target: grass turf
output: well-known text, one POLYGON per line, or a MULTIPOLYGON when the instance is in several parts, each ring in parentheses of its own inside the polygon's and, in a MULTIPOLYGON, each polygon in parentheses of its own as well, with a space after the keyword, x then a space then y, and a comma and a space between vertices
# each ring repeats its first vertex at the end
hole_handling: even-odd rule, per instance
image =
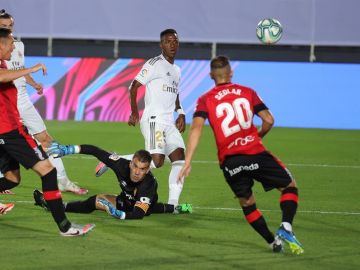
MULTIPOLYGON (((360 131, 348 130, 294 129, 274 128, 264 140, 265 145, 286 164, 297 180, 300 192, 300 203, 294 226, 297 237, 305 246, 305 253, 300 256, 292 255, 288 249, 282 254, 273 254, 265 242, 246 222, 236 200, 224 180, 216 160, 216 151, 210 128, 206 127, 194 161, 192 173, 186 182, 180 201, 194 204, 193 215, 153 215, 139 221, 121 221, 114 219, 99 211, 89 214, 67 214, 71 220, 78 223, 96 223, 96 229, 85 237, 66 238, 59 236, 57 228, 49 213, 32 205, 32 190, 41 187, 40 179, 35 173, 22 169, 22 184, 13 190, 17 195, 0 195, 0 202, 15 201, 16 206, 9 214, 0 217, 0 270, 21 269, 214 269, 344 269, 360 269, 360 263, 357 245, 359 238, 360 204, 358 203, 360 162, 360 131)), ((127 154, 143 147, 143 139, 138 128, 129 127, 123 123, 54 122, 46 123, 51 134, 63 144, 95 144, 105 149, 127 154)), ((63 158, 69 177, 90 190, 89 196, 100 193, 118 194, 119 188, 113 173, 109 171, 100 178, 95 178, 94 171, 97 161, 89 156, 76 155, 63 158)), ((265 194, 259 184, 255 184, 254 191, 258 206, 262 211, 271 229, 275 231, 279 225, 281 215, 278 204, 279 194, 276 190, 265 194)), ((167 201, 167 179, 170 168, 168 164, 154 172, 158 179, 160 200, 167 201)), ((84 199, 88 197, 64 193, 63 197, 65 201, 84 199)))

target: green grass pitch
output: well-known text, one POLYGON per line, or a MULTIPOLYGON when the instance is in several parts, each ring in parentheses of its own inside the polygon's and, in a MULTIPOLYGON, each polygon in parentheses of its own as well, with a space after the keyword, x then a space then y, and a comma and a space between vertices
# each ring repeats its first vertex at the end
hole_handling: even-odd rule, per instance
MULTIPOLYGON (((306 252, 300 256, 292 255, 287 248, 284 254, 273 254, 263 239, 258 236, 246 222, 236 200, 228 187, 216 162, 216 152, 211 130, 206 127, 194 161, 192 173, 186 181, 181 200, 193 204, 195 212, 191 215, 153 215, 139 221, 122 221, 114 219, 100 211, 89 214, 68 214, 70 220, 79 223, 96 223, 96 228, 88 235, 78 238, 67 238, 61 237, 49 213, 32 205, 32 190, 41 187, 40 179, 35 173, 22 169, 22 184, 13 190, 17 195, 0 195, 0 202, 16 202, 15 208, 8 214, 0 217, 0 270, 35 269, 172 269, 360 269, 360 252, 357 248, 360 240, 360 205, 359 201, 360 147, 360 130, 334 130, 274 128, 264 140, 265 145, 288 166, 297 181, 300 192, 300 203, 294 225, 294 231, 304 246, 306 252)), ((59 141, 65 144, 92 144, 123 154, 131 153, 143 146, 143 140, 138 126, 133 128, 124 123, 74 122, 54 122, 47 123, 50 133, 59 141)), ((76 155, 63 158, 70 179, 90 189, 89 195, 100 193, 118 194, 119 188, 113 174, 110 170, 100 178, 95 178, 94 171, 97 161, 89 156, 76 155)), ((262 211, 270 227, 274 231, 278 228, 280 220, 278 191, 264 192, 258 183, 254 190, 258 206, 262 211)), ((167 179, 170 168, 168 164, 154 172, 158 179, 160 200, 167 201, 167 179)), ((83 199, 88 197, 63 193, 64 201, 83 199)))

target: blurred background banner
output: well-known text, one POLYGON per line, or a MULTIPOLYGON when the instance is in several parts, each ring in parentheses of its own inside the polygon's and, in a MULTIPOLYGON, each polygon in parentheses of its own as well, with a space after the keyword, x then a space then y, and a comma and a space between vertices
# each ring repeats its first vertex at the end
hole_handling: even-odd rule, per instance
POLYGON ((358 29, 358 16, 360 9, 360 0, 354 0, 224 0, 183 0, 179 1, 159 0, 14 0, 0 0, 0 8, 4 8, 14 16, 16 22, 15 31, 17 36, 28 38, 100 39, 104 40, 153 41, 159 41, 159 32, 167 28, 176 28, 182 41, 189 42, 228 43, 253 44, 258 43, 255 33, 256 24, 262 19, 268 17, 276 18, 283 24, 284 32, 281 44, 348 46, 360 46, 360 33, 358 29))
MULTIPOLYGON (((360 129, 359 107, 358 102, 360 98, 360 64, 301 63, 279 62, 231 61, 234 72, 233 81, 251 87, 258 92, 275 116, 276 126, 285 127, 356 129, 360 129)), ((126 122, 130 114, 128 87, 145 62, 145 59, 129 58, 112 59, 100 58, 26 57, 26 63, 28 67, 41 61, 47 65, 49 74, 46 78, 37 73, 33 77, 45 85, 45 95, 39 96, 32 88, 28 86, 29 95, 44 118, 50 120, 107 121, 117 121, 126 122)), ((190 123, 197 98, 206 91, 213 87, 213 83, 209 76, 209 60, 176 60, 182 71, 182 79, 180 85, 180 95, 184 109, 187 114, 187 122, 190 123)), ((144 87, 140 87, 138 93, 139 111, 143 110, 144 87)))

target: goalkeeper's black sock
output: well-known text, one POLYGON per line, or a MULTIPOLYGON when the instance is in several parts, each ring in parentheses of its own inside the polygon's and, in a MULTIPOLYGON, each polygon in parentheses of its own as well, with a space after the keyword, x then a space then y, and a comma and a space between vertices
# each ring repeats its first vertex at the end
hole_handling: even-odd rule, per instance
POLYGON ((295 187, 288 187, 282 191, 282 194, 280 198, 280 207, 282 211, 282 222, 287 222, 291 224, 292 224, 295 215, 297 210, 298 202, 298 189, 295 187))
POLYGON ((265 220, 261 212, 257 209, 256 204, 251 205, 246 207, 242 207, 245 217, 248 222, 269 244, 273 242, 275 240, 274 237, 273 233, 269 230, 265 220))
POLYGON ((65 211, 67 212, 84 213, 90 213, 96 210, 96 195, 93 196, 83 201, 78 201, 70 202, 66 203, 65 211))
POLYGON ((1 177, 0 180, 0 192, 5 190, 9 190, 17 186, 20 183, 16 183, 11 181, 4 177, 1 177))
POLYGON ((42 182, 42 186, 44 198, 51 213, 61 232, 66 232, 70 228, 71 224, 67 218, 65 214, 61 193, 58 189, 57 182, 57 173, 55 168, 47 174, 41 177, 42 182))
POLYGON ((157 203, 153 205, 152 205, 150 209, 149 210, 150 213, 173 213, 174 211, 174 205, 170 204, 161 203, 157 203))

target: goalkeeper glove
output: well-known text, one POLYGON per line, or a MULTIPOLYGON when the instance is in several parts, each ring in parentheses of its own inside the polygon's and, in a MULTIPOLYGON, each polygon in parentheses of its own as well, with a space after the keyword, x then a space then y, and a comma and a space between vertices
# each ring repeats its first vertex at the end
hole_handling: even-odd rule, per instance
POLYGON ((52 141, 49 147, 46 152, 49 156, 53 156, 54 158, 58 158, 62 157, 66 155, 75 154, 75 146, 73 145, 62 145, 55 141, 52 141))

